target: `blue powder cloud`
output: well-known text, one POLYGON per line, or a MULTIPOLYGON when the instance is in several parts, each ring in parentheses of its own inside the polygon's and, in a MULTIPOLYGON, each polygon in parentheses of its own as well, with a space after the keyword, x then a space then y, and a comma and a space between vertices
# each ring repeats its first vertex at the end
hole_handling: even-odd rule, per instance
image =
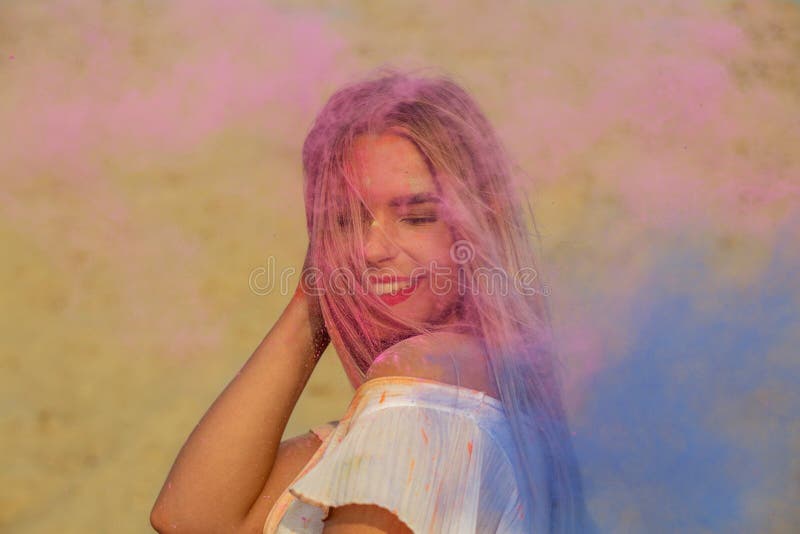
POLYGON ((800 272, 795 233, 787 230, 760 282, 742 290, 721 292, 704 263, 708 250, 687 248, 667 251, 635 307, 634 340, 627 354, 595 377, 587 394, 586 409, 575 426, 575 445, 581 464, 588 502, 598 525, 603 532, 672 532, 681 531, 746 532, 762 527, 771 501, 785 499, 792 483, 791 460, 793 454, 789 429, 800 420, 800 351, 798 336, 800 329, 800 272))

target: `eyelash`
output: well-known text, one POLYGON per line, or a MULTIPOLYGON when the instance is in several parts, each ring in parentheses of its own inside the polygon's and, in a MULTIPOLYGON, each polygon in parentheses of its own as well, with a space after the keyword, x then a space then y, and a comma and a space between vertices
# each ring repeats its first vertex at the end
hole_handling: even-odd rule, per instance
POLYGON ((432 216, 422 216, 418 217, 407 217, 400 220, 407 223, 414 225, 418 225, 437 222, 437 218, 432 216))
MULTIPOLYGON (((401 222, 406 222, 411 225, 415 226, 437 222, 438 218, 435 216, 420 216, 416 217, 408 217, 400 218, 401 222)), ((338 217, 338 222, 341 227, 349 226, 350 221, 350 217, 338 217)))

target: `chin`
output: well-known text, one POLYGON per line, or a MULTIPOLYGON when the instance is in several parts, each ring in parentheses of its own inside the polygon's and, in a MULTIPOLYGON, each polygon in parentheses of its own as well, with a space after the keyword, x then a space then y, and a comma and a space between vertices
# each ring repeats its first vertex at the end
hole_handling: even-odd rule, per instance
MULTIPOLYGON (((443 324, 453 319, 457 312, 459 301, 458 299, 454 299, 443 306, 441 301, 434 301, 422 299, 414 299, 412 298, 391 308, 391 314, 401 320, 427 326, 429 327, 443 324)), ((391 339, 398 341, 416 333, 412 330, 406 331, 383 331, 379 332, 378 336, 384 340, 391 339)))
POLYGON ((396 316, 404 320, 421 324, 431 324, 437 322, 437 318, 440 314, 437 310, 426 307, 422 308, 419 304, 410 303, 405 310, 401 310, 397 309, 393 311, 396 316))

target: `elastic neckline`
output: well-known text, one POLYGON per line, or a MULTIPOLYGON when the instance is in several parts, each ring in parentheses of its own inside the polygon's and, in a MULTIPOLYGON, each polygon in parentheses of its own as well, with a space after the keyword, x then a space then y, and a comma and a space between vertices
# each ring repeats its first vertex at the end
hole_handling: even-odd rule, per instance
POLYGON ((463 393, 474 397, 480 399, 487 404, 501 411, 505 411, 502 402, 498 399, 484 392, 470 388, 423 378, 404 376, 381 376, 363 382, 355 391, 356 395, 362 393, 368 389, 389 383, 403 383, 413 385, 423 385, 427 387, 436 388, 446 390, 456 390, 461 394, 463 393))

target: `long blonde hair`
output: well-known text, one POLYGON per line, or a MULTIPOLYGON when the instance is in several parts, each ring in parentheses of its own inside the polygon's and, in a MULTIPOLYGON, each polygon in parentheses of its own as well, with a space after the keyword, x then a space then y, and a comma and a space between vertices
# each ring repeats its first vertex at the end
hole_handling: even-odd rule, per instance
MULTIPOLYGON (((459 325, 479 333, 509 421, 523 469, 517 474, 522 492, 533 496, 534 456, 540 448, 545 450, 550 500, 535 506, 550 515, 551 532, 583 531, 587 521, 579 471, 570 439, 558 376, 549 307, 536 266, 533 244, 524 216, 525 196, 515 192, 510 163, 490 124, 472 98, 455 82, 444 76, 423 76, 382 69, 377 75, 339 89, 319 113, 303 147, 304 188, 312 267, 318 271, 315 282, 324 319, 352 386, 359 387, 372 360, 389 345, 411 335, 435 331, 438 325, 412 323, 394 316, 375 299, 360 298, 355 288, 363 288, 357 276, 344 280, 345 266, 358 274, 366 268, 363 252, 363 202, 356 192, 351 153, 356 136, 397 130, 414 143, 429 165, 445 203, 454 215, 451 225, 454 239, 468 247, 466 260, 458 262, 469 287, 464 293, 459 325), (489 278, 475 275, 481 272, 527 273, 525 290, 496 291, 489 278), (399 333, 390 340, 372 334, 376 323, 399 333)), ((527 509, 523 513, 531 523, 535 510, 527 509)))

